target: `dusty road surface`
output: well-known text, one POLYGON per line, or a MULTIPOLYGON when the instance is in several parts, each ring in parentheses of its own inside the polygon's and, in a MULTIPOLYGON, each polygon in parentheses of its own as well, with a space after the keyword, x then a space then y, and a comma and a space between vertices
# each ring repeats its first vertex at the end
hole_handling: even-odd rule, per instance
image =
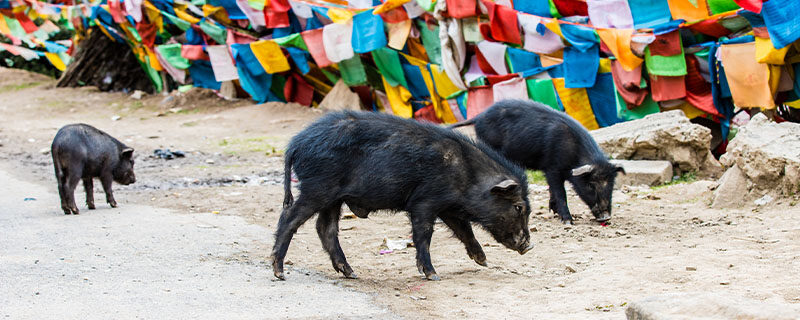
POLYGON ((322 113, 298 105, 274 104, 252 105, 244 100, 228 102, 198 90, 170 99, 157 94, 137 101, 121 93, 101 93, 89 88, 72 89, 52 88, 53 81, 21 71, 0 69, 0 166, 16 179, 29 182, 36 194, 23 192, 26 188, 3 182, 0 265, 16 274, 0 273, 0 292, 14 292, 14 296, 0 295, 0 314, 56 316, 70 305, 75 315, 93 315, 96 307, 127 315, 205 315, 313 317, 317 312, 348 317, 391 317, 389 313, 416 319, 463 318, 622 319, 626 304, 656 294, 671 292, 719 292, 767 302, 800 304, 800 210, 797 197, 776 199, 767 205, 718 210, 709 208, 715 182, 698 180, 658 188, 624 187, 615 192, 612 225, 604 227, 593 222, 586 206, 572 194, 568 202, 577 224, 566 228, 547 209, 547 186, 531 186, 531 238, 536 247, 524 257, 503 247, 477 227, 476 236, 486 251, 489 267, 480 267, 468 258, 462 244, 440 223, 436 227, 431 247, 432 261, 443 281, 427 282, 416 271, 413 247, 381 253, 384 240, 410 239, 410 226, 404 214, 376 213, 365 219, 342 219, 339 240, 359 280, 342 279, 333 269, 316 236, 313 220, 301 227, 290 246, 287 258, 292 264, 286 282, 271 282, 267 261, 282 202, 282 150, 293 135, 322 113), (99 205, 103 197, 96 182, 98 210, 87 211, 81 191, 76 194, 81 216, 61 216, 50 155, 45 153, 59 126, 82 121, 106 131, 135 148, 137 184, 115 187, 118 210, 99 205), (170 160, 151 157, 157 147, 185 151, 187 157, 170 160))
POLYGON ((291 317, 325 319, 341 317, 362 319, 373 318, 397 318, 385 308, 376 305, 371 295, 340 287, 318 274, 294 269, 291 282, 276 282, 265 269, 262 261, 249 260, 247 252, 265 245, 269 231, 262 227, 246 223, 242 218, 210 214, 179 215, 168 210, 138 205, 123 205, 115 209, 107 205, 97 205, 100 209, 75 216, 66 216, 52 204, 58 202, 58 197, 47 188, 18 180, 0 170, 0 250, 0 318, 23 319, 50 318, 85 319, 133 318, 166 319, 193 318, 284 318, 291 317))

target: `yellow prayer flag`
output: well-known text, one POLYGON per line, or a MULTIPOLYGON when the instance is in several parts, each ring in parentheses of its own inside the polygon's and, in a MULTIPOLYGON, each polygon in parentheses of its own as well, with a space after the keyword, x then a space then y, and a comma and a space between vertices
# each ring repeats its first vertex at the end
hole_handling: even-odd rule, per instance
POLYGON ((631 38, 633 33, 633 29, 596 29, 597 32, 600 38, 612 52, 622 66, 625 71, 632 71, 642 64, 643 60, 634 54, 631 49, 631 38))
POLYGON ((346 24, 353 16, 352 12, 347 10, 336 8, 329 8, 327 13, 333 22, 339 24, 346 24))
POLYGON ((576 120, 589 130, 599 129, 599 127, 591 107, 588 96, 585 88, 565 88, 565 80, 562 78, 553 78, 552 81, 567 114, 576 120))
POLYGON ((273 74, 290 70, 290 66, 279 45, 271 40, 260 40, 250 44, 251 50, 267 73, 273 74))
POLYGON ((775 49, 770 39, 766 38, 755 37, 755 59, 760 63, 764 63, 776 65, 782 65, 785 63, 784 59, 790 47, 790 45, 780 49, 775 49))
POLYGON ((411 0, 387 0, 387 1, 380 5, 375 8, 374 13, 375 14, 381 14, 389 11, 403 5, 404 4, 410 1, 411 0))
POLYGON ((46 51, 45 56, 55 68, 62 72, 66 70, 66 66, 60 57, 55 53, 47 52, 46 51))
POLYGON ((393 87, 387 82, 385 77, 381 77, 389 103, 394 114, 400 117, 407 118, 413 118, 413 109, 409 101, 412 96, 409 90, 400 85, 393 87))

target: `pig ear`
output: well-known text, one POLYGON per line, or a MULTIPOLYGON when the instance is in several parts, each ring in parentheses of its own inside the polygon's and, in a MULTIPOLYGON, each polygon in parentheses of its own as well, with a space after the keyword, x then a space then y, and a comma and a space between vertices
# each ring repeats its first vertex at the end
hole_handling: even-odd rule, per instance
POLYGON ((594 165, 585 165, 580 167, 572 169, 572 175, 575 176, 580 176, 586 174, 587 174, 593 171, 595 167, 594 165))
POLYGON ((133 148, 126 148, 122 150, 121 155, 124 158, 128 158, 128 159, 132 158, 134 150, 133 148))
POLYGON ((615 172, 620 172, 624 175, 626 175, 625 169, 621 166, 616 166, 615 168, 615 172))
POLYGON ((508 195, 514 192, 519 185, 518 183, 509 179, 507 179, 495 185, 491 189, 491 193, 501 195, 508 195))

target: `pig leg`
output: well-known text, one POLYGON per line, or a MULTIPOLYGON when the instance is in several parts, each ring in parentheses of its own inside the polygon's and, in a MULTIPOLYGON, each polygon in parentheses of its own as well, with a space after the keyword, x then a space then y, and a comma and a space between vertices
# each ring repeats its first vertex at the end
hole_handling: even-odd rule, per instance
POLYGON ((117 203, 114 198, 112 190, 112 184, 113 178, 110 172, 106 174, 104 174, 100 177, 101 183, 105 193, 107 202, 112 208, 117 208, 117 203))
POLYGON ((86 203, 88 207, 88 209, 95 209, 94 199, 93 178, 91 177, 86 177, 88 178, 83 178, 83 183, 86 194, 86 203))
POLYGON ((281 280, 285 280, 283 272, 283 265, 284 259, 288 250, 289 243, 299 227, 315 214, 316 210, 306 200, 302 193, 297 200, 292 206, 285 208, 280 216, 276 232, 276 238, 272 253, 272 264, 274 276, 281 280))
POLYGON ((56 176, 58 185, 58 189, 61 202, 61 207, 65 214, 67 215, 71 214, 71 209, 68 204, 68 198, 66 190, 67 183, 66 174, 64 171, 59 168, 56 168, 56 176))
POLYGON ((75 189, 77 185, 80 180, 80 176, 71 170, 70 174, 67 176, 65 190, 64 190, 67 197, 67 205, 70 211, 76 215, 80 213, 75 202, 74 193, 75 189))
POLYGON ((546 173, 546 178, 549 188, 551 196, 550 201, 550 208, 554 210, 560 217, 564 224, 573 224, 572 218, 567 205, 566 192, 564 184, 565 180, 559 173, 546 173))
POLYGON ((434 227, 435 217, 421 216, 417 214, 411 213, 412 237, 417 253, 417 264, 419 271, 425 275, 428 280, 438 281, 440 278, 436 273, 432 264, 430 256, 429 248, 434 227))
POLYGON ((456 237, 465 245, 468 256, 481 266, 487 266, 486 257, 479 242, 476 240, 470 224, 466 221, 456 218, 444 216, 440 216, 440 218, 453 232, 456 237))
POLYGON ((355 279, 357 276, 347 262, 339 242, 338 235, 338 225, 341 212, 341 205, 321 211, 317 218, 316 227, 318 235, 322 243, 323 247, 329 255, 334 269, 338 272, 340 272, 347 278, 355 279))

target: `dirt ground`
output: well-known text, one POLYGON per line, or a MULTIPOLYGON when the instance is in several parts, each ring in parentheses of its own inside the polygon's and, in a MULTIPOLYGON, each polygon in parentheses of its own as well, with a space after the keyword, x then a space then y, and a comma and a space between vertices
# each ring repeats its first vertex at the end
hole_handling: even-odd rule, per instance
MULTIPOLYGON (((532 186, 530 196, 533 212, 530 222, 533 250, 522 256, 499 245, 486 233, 476 228, 476 235, 486 251, 489 267, 481 267, 468 258, 462 244, 441 224, 437 224, 430 253, 442 281, 428 282, 416 271, 413 247, 380 255, 383 240, 410 239, 410 226, 404 214, 372 214, 369 219, 344 219, 340 224, 340 242, 359 280, 343 279, 335 272, 321 246, 312 222, 302 226, 289 248, 287 282, 300 270, 312 270, 336 281, 340 286, 376 295, 375 302, 407 318, 622 318, 627 303, 655 294, 670 292, 722 292, 773 303, 800 303, 800 209, 794 199, 778 199, 765 206, 749 206, 731 210, 709 209, 714 181, 695 181, 656 188, 621 187, 615 192, 612 224, 604 227, 592 221, 590 211, 572 194, 569 206, 577 220, 574 226, 564 226, 547 208, 547 185, 532 186)), ((274 231, 282 203, 282 151, 291 136, 322 114, 299 105, 271 103, 253 106, 248 100, 227 101, 197 90, 178 97, 151 95, 137 101, 122 93, 102 93, 92 88, 54 88, 54 80, 18 70, 0 69, 0 165, 11 168, 16 177, 55 189, 51 157, 46 152, 57 129, 68 123, 83 122, 99 127, 136 149, 136 185, 114 187, 119 205, 140 204, 172 209, 173 214, 210 213, 243 217, 249 222, 274 231), (151 157, 157 147, 185 151, 187 157, 168 160, 151 157)), ((263 234, 265 245, 248 254, 219 258, 234 262, 251 263, 268 259, 273 234, 263 234)), ((82 214, 95 214, 82 205, 82 192, 76 194, 82 214)))

